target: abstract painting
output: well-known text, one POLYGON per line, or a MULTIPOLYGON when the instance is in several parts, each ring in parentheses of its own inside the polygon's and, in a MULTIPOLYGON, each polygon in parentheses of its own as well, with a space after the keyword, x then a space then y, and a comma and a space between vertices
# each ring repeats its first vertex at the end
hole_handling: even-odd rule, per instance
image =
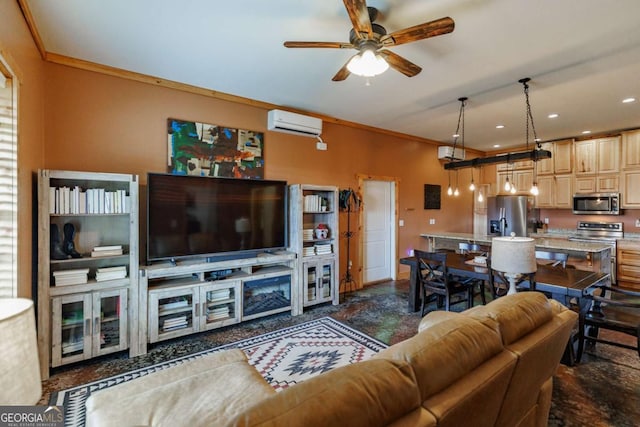
POLYGON ((256 179, 264 179, 264 161, 263 157, 264 141, 264 133, 203 123, 187 121, 169 118, 167 123, 168 151, 168 172, 175 174, 256 179))

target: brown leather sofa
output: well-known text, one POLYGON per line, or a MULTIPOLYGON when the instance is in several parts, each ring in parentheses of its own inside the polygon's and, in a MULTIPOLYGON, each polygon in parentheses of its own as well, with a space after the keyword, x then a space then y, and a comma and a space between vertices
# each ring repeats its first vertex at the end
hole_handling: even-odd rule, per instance
POLYGON ((158 425, 187 426, 374 426, 546 426, 551 400, 553 377, 577 317, 575 313, 536 292, 525 292, 503 297, 488 304, 459 313, 438 311, 430 313, 421 320, 418 335, 383 350, 370 360, 335 369, 278 392, 274 391, 247 361, 246 356, 239 350, 224 351, 93 393, 87 401, 86 416, 88 426, 158 425))

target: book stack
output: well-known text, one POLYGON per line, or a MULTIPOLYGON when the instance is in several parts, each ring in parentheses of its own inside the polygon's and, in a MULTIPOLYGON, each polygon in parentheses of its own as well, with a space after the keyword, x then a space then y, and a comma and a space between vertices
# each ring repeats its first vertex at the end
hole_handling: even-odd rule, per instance
POLYGON ((180 297, 172 298, 167 300, 163 303, 159 305, 159 313, 165 312, 169 310, 180 308, 189 307, 189 302, 186 298, 180 297))
POLYGON ((320 212, 324 203, 326 207, 326 202, 323 197, 313 194, 311 195, 305 195, 303 201, 303 210, 306 212, 320 212))
POLYGON ((308 257, 306 256, 311 256, 315 255, 315 247, 313 246, 305 246, 307 247, 303 247, 303 256, 308 257))
POLYGON ((230 317, 230 310, 228 306, 224 305, 225 306, 220 306, 215 308, 209 309, 207 313, 207 320, 210 321, 214 321, 219 320, 230 317))
POLYGON ((104 267, 96 269, 96 281, 101 282, 101 281, 114 280, 123 278, 127 277, 126 266, 116 266, 112 267, 104 267))
POLYGON ((81 269, 76 269, 56 271, 53 272, 55 286, 61 286, 82 284, 86 284, 88 281, 88 276, 89 268, 83 268, 81 269))
POLYGON ((122 245, 112 245, 110 246, 98 246, 94 247, 91 253, 91 257, 117 256, 123 254, 123 250, 122 245))
POLYGON ((173 331, 174 330, 184 328, 188 326, 187 315, 180 316, 166 319, 165 319, 163 323, 162 331, 165 332, 173 331))
POLYGON ((61 187, 50 187, 49 192, 49 214, 117 214, 130 212, 130 196, 127 195, 125 190, 108 191, 103 188, 93 188, 84 190, 78 186, 72 187, 63 186, 61 187))
POLYGON ((303 229, 303 240, 306 241, 310 241, 314 239, 314 229, 303 229))
POLYGON ((331 254, 332 252, 332 246, 329 242, 328 244, 318 244, 314 245, 316 254, 318 255, 331 254))
POLYGON ((224 289, 213 291, 208 293, 208 297, 207 300, 211 303, 226 300, 230 298, 231 293, 231 289, 227 288, 228 289, 224 289))

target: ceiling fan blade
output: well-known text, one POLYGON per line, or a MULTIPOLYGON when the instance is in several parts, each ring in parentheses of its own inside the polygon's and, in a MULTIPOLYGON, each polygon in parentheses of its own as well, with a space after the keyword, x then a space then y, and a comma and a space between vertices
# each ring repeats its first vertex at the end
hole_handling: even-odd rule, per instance
POLYGON ((410 27, 402 30, 396 31, 381 37, 380 42, 385 46, 401 45, 402 44, 445 34, 450 33, 454 30, 455 24, 451 18, 447 17, 410 27))
POLYGON ((284 46, 288 48, 338 48, 340 49, 355 48, 355 46, 349 43, 337 42, 326 42, 304 41, 285 41, 284 46))
POLYGON ((346 9, 356 34, 361 38, 361 34, 365 33, 367 39, 372 37, 372 28, 368 10, 365 0, 343 0, 346 9))
POLYGON ((387 62, 389 66, 409 77, 412 77, 420 73, 422 68, 404 58, 388 50, 384 49, 378 52, 387 62))
POLYGON ((332 79, 334 81, 341 81, 345 80, 351 73, 347 68, 348 61, 335 75, 332 79))

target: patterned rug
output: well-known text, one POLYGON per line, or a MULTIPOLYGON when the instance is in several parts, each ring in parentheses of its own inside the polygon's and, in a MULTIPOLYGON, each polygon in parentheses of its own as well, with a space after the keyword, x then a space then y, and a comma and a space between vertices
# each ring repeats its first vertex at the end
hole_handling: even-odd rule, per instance
POLYGON ((51 394, 49 405, 64 405, 65 415, 65 426, 85 426, 85 402, 92 392, 109 387, 168 368, 213 352, 231 348, 240 348, 247 354, 249 361, 277 391, 334 368, 367 359, 387 346, 383 343, 329 317, 322 318, 197 353, 162 363, 57 392, 51 394))

